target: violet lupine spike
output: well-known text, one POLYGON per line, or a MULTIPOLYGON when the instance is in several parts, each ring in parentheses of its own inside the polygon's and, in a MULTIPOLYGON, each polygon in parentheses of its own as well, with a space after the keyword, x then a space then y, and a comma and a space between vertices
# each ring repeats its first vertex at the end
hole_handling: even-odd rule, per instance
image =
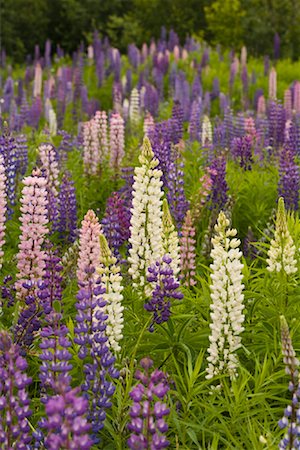
POLYGON ((299 369, 299 361, 296 357, 291 338, 288 325, 284 316, 280 316, 281 326, 281 341, 283 358, 286 373, 290 376, 289 391, 291 392, 292 398, 291 404, 286 407, 283 418, 279 422, 278 424, 281 429, 287 428, 287 432, 279 444, 279 450, 290 449, 300 449, 300 392, 299 369))
POLYGON ((181 106, 180 102, 175 100, 172 109, 172 119, 174 120, 174 124, 176 128, 176 130, 174 134, 173 142, 174 144, 178 144, 181 139, 182 139, 183 135, 184 112, 181 106))
POLYGON ((143 449, 160 450, 169 446, 170 444, 165 435, 168 430, 168 426, 164 419, 170 412, 170 410, 165 402, 170 387, 165 373, 156 369, 152 371, 153 361, 149 358, 143 358, 140 363, 143 370, 137 370, 135 376, 139 383, 133 388, 129 394, 133 402, 129 412, 130 420, 128 424, 128 428, 131 433, 130 437, 127 441, 128 447, 133 450, 136 449, 143 449))
POLYGON ((287 209, 297 211, 299 206, 299 198, 300 178, 299 167, 295 160, 295 153, 290 149, 288 145, 284 145, 281 151, 280 155, 279 176, 280 176, 278 188, 278 196, 283 197, 287 209))
POLYGON ((189 136, 191 141, 198 141, 200 140, 201 128, 200 124, 201 112, 201 101, 199 100, 194 100, 192 104, 190 120, 189 127, 188 132, 189 130, 189 136))
POLYGON ((235 161, 239 163, 240 167, 246 171, 252 169, 253 159, 253 153, 252 146, 253 142, 251 136, 247 134, 242 137, 237 137, 232 140, 231 145, 231 149, 232 155, 235 161))
POLYGON ((71 343, 67 335, 69 331, 67 327, 61 323, 61 314, 57 313, 53 311, 45 317, 46 324, 40 331, 41 340, 40 347, 42 351, 40 358, 42 362, 40 368, 40 373, 39 377, 41 382, 42 387, 45 392, 45 396, 43 399, 44 402, 50 395, 59 394, 61 389, 61 385, 65 385, 67 391, 71 389, 70 385, 71 379, 70 372, 73 366, 70 362, 72 355, 68 349, 71 347, 71 343))
POLYGON ((4 255, 3 246, 5 242, 5 234, 6 224, 5 226, 6 218, 7 205, 6 190, 6 180, 4 160, 3 156, 0 153, 0 269, 2 268, 3 258, 4 255))
POLYGON ((46 188, 47 182, 46 178, 42 176, 40 169, 34 169, 31 176, 24 178, 23 182, 24 186, 22 191, 21 204, 21 215, 20 220, 22 224, 20 228, 21 232, 19 247, 17 258, 18 261, 17 266, 18 269, 16 286, 18 298, 23 298, 28 291, 22 284, 28 280, 35 282, 44 277, 46 264, 46 255, 44 250, 42 250, 42 244, 45 236, 48 232, 47 226, 48 222, 47 213, 47 192, 46 188))
POLYGON ((30 448, 31 436, 28 420, 31 414, 30 405, 30 400, 26 389, 32 380, 26 375, 27 364, 26 360, 20 354, 18 346, 12 343, 11 336, 5 331, 0 331, 0 397, 1 401, 0 422, 0 446, 4 449, 25 449, 30 448))
MULTIPOLYGON (((45 406, 46 418, 40 421, 40 425, 45 431, 44 444, 45 448, 53 450, 69 449, 84 450, 90 450, 93 444, 92 440, 89 436, 89 432, 91 427, 87 420, 88 401, 80 395, 80 389, 76 388, 71 390, 66 389, 63 384, 59 394, 49 398, 45 406)), ((43 439, 42 435, 40 438, 43 439)))
POLYGON ((43 109, 42 101, 41 100, 40 96, 37 96, 33 101, 33 102, 30 108, 28 116, 28 124, 32 127, 36 129, 38 129, 43 109))
POLYGON ((7 210, 8 218, 11 218, 14 211, 14 207, 16 202, 16 172, 17 168, 16 147, 16 143, 14 137, 12 136, 8 127, 4 127, 3 133, 0 137, 0 153, 3 157, 3 161, 5 166, 6 186, 7 204, 7 210))
POLYGON ((286 119, 285 115, 285 111, 282 105, 273 101, 269 105, 268 117, 269 127, 269 145, 276 150, 277 150, 283 145, 284 141, 285 133, 284 134, 285 128, 286 119))
POLYGON ((28 164, 28 148, 27 139, 26 135, 22 134, 20 134, 16 136, 16 160, 17 168, 16 166, 17 173, 18 173, 23 177, 25 174, 27 170, 28 164))
POLYGON ((59 274, 62 272, 63 268, 61 261, 61 259, 58 255, 58 251, 53 248, 53 244, 49 241, 45 244, 46 258, 45 263, 46 261, 45 273, 42 280, 38 282, 38 287, 42 286, 42 293, 37 295, 42 299, 45 299, 44 310, 45 314, 50 313, 53 309, 54 302, 57 301, 61 302, 62 298, 62 276, 59 274))
POLYGON ((76 190, 70 173, 66 172, 63 177, 61 184, 61 188, 58 196, 59 210, 58 230, 62 238, 70 242, 74 242, 76 240, 78 232, 77 231, 77 211, 76 190))
POLYGON ((66 131, 64 130, 59 130, 57 134, 61 136, 62 136, 62 138, 59 146, 57 150, 58 159, 60 165, 67 161, 68 155, 72 150, 75 145, 74 141, 73 136, 66 131))
POLYGON ((115 256, 118 258, 120 257, 119 250, 122 245, 129 239, 130 235, 130 211, 126 205, 124 199, 118 192, 114 192, 109 198, 107 202, 105 213, 101 223, 103 228, 103 232, 108 242, 109 246, 112 250, 115 256))
POLYGON ((184 222, 182 227, 180 241, 180 252, 181 272, 183 280, 183 285, 190 287, 196 285, 196 280, 194 279, 196 272, 196 242, 195 237, 196 233, 195 228, 193 224, 193 220, 190 211, 187 211, 184 222))
POLYGON ((168 321, 171 313, 170 309, 171 305, 171 300, 180 300, 183 298, 183 294, 178 291, 179 283, 174 276, 171 266, 172 258, 168 255, 164 255, 161 261, 157 261, 148 268, 147 281, 154 287, 151 296, 144 305, 144 308, 149 312, 153 313, 153 317, 149 329, 153 333, 155 324, 160 324, 168 321))
POLYGON ((228 186, 226 180, 226 161, 224 156, 219 156, 213 160, 210 166, 212 183, 212 187, 210 195, 211 205, 212 209, 216 209, 218 211, 223 210, 228 200, 228 194, 227 196, 228 186))
POLYGON ((116 176, 119 173, 122 160, 125 154, 125 148, 124 150, 125 144, 124 131, 124 121, 119 113, 113 113, 110 119, 110 166, 114 171, 116 176))
POLYGON ((184 170, 183 172, 184 165, 183 160, 177 148, 173 147, 171 151, 171 159, 168 170, 166 178, 167 196, 169 206, 177 225, 177 228, 180 229, 182 225, 185 215, 189 207, 189 203, 186 198, 184 190, 184 170))
POLYGON ((107 315, 105 313, 105 309, 106 301, 104 301, 102 295, 105 291, 100 278, 96 279, 95 268, 86 267, 86 281, 79 283, 80 288, 78 293, 76 306, 77 310, 74 342, 80 346, 78 356, 84 361, 84 366, 85 380, 82 385, 82 390, 88 399, 90 404, 88 418, 92 425, 92 436, 94 444, 99 441, 98 433, 103 427, 106 414, 105 409, 111 407, 110 397, 114 394, 115 387, 110 378, 118 378, 119 374, 114 366, 115 358, 109 350, 108 339, 105 332, 107 315))

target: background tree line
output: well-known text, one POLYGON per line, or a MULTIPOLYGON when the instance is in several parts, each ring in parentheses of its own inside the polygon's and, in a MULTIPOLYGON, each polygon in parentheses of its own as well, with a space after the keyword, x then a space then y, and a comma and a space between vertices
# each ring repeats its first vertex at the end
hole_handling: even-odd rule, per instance
POLYGON ((243 44, 254 54, 266 54, 273 55, 274 47, 274 34, 278 34, 280 38, 280 55, 297 59, 300 54, 300 0, 127 0, 0 0, 1 26, 1 36, 2 46, 9 55, 21 62, 28 53, 32 54, 36 43, 42 48, 47 38, 51 39, 54 49, 58 43, 64 50, 71 52, 76 49, 80 42, 87 42, 96 28, 102 36, 108 36, 112 44, 125 51, 129 43, 134 42, 139 45, 153 37, 159 38, 162 25, 168 30, 173 28, 183 42, 186 35, 195 35, 213 44, 218 43, 228 48, 240 48, 243 44))

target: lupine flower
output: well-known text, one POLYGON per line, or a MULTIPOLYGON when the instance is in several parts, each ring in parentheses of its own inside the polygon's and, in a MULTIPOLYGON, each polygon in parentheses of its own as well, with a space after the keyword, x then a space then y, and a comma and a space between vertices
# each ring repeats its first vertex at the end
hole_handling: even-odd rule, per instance
POLYGON ((122 331, 123 329, 123 312, 124 308, 122 305, 123 296, 122 294, 123 286, 121 285, 122 279, 119 266, 116 265, 117 259, 112 254, 104 235, 100 234, 100 266, 97 267, 97 273, 101 276, 101 280, 105 288, 105 293, 103 293, 103 298, 106 302, 105 309, 105 313, 107 314, 106 325, 106 334, 108 337, 108 343, 113 352, 119 352, 121 349, 119 342, 123 337, 122 331))
POLYGON ((285 136, 285 124, 286 122, 285 111, 282 105, 273 101, 269 104, 268 117, 268 129, 269 145, 273 148, 278 149, 283 145, 285 136))
POLYGON ((295 160, 295 153, 289 144, 285 144, 282 149, 280 154, 279 173, 280 177, 278 187, 278 196, 283 197, 287 209, 297 211, 299 203, 299 198, 300 178, 299 167, 295 160))
POLYGON ((202 145, 203 147, 207 146, 212 143, 212 126, 208 116, 204 115, 203 118, 202 124, 201 139, 202 145))
POLYGON ((24 178, 23 182, 24 186, 22 191, 21 204, 21 215, 20 220, 22 224, 20 228, 21 232, 19 247, 19 251, 17 255, 17 267, 18 269, 16 287, 18 297, 22 297, 27 293, 27 289, 22 284, 28 280, 37 281, 44 276, 46 264, 45 262, 46 256, 45 252, 42 248, 43 241, 45 236, 48 232, 47 225, 48 221, 47 214, 47 192, 46 188, 47 182, 46 178, 42 176, 40 169, 34 169, 31 176, 24 178))
POLYGON ((130 409, 130 421, 128 425, 131 435, 127 442, 130 449, 145 449, 160 450, 169 446, 169 442, 164 434, 168 431, 168 426, 164 418, 169 414, 170 410, 165 402, 166 396, 169 390, 169 386, 166 375, 163 372, 156 369, 151 373, 150 370, 153 365, 153 361, 149 358, 143 358, 140 363, 143 371, 137 370, 135 376, 139 383, 131 390, 130 394, 133 404, 130 409))
POLYGON ((10 335, 5 331, 0 331, 0 400, 1 404, 0 417, 0 444, 2 449, 28 449, 31 441, 30 430, 28 419, 31 415, 30 402, 27 392, 27 388, 32 380, 26 375, 27 363, 25 359, 21 356, 17 345, 13 344, 10 335))
POLYGON ((41 160, 42 166, 45 172, 45 177, 47 181, 48 205, 48 218, 51 225, 53 231, 57 230, 58 224, 58 207, 59 209, 58 201, 59 171, 57 158, 57 154, 55 148, 50 144, 46 143, 42 144, 38 147, 39 155, 41 160))
POLYGON ((174 276, 176 279, 180 271, 180 250, 178 234, 173 223, 173 220, 169 209, 167 200, 165 198, 163 201, 163 214, 162 218, 163 232, 163 250, 164 254, 170 256, 172 260, 170 264, 173 271, 174 276))
POLYGON ((223 156, 219 156, 213 160, 210 167, 211 171, 212 187, 210 197, 212 208, 218 211, 224 208, 227 202, 228 198, 227 192, 228 188, 225 177, 226 175, 226 161, 223 156))
POLYGON ((95 161, 95 156, 93 152, 93 148, 92 144, 93 140, 92 127, 92 121, 88 121, 83 124, 83 157, 84 173, 87 175, 92 175, 96 173, 97 172, 97 168, 98 160, 95 161))
POLYGON ((284 203, 284 199, 280 197, 278 202, 278 206, 276 218, 276 225, 274 237, 271 241, 269 251, 268 249, 267 270, 270 272, 281 272, 281 271, 287 275, 292 275, 296 273, 297 269, 296 248, 288 229, 284 203))
POLYGON ((5 168, 6 184, 7 206, 8 218, 11 218, 15 204, 16 196, 16 172, 17 166, 16 149, 16 145, 15 140, 11 134, 8 127, 4 127, 3 135, 0 135, 0 154, 2 155, 5 168))
POLYGON ((147 112, 145 116, 144 121, 143 129, 144 135, 146 135, 148 136, 152 134, 155 128, 155 123, 153 117, 150 112, 147 112))
POLYGON ((24 176, 26 172, 28 164, 28 150, 27 139, 25 135, 21 134, 16 136, 16 154, 17 166, 16 168, 18 173, 24 176))
POLYGON ((247 134, 241 137, 237 137, 232 140, 232 153, 233 157, 245 171, 247 170, 251 170, 253 162, 252 139, 252 137, 247 134))
POLYGON ((70 363, 72 356, 68 349, 71 345, 71 343, 67 336, 69 331, 67 327, 61 323, 61 314, 57 313, 53 311, 45 317, 46 323, 40 332, 41 340, 40 347, 42 351, 40 358, 42 362, 40 369, 40 378, 42 387, 46 392, 46 399, 49 399, 50 395, 60 394, 62 385, 64 385, 68 391, 71 389, 70 384, 71 379, 70 374, 70 370, 74 367, 70 363))
POLYGON ((119 113, 115 113, 111 115, 110 124, 110 167, 114 169, 115 174, 118 174, 122 160, 125 154, 124 147, 124 121, 119 113))
POLYGON ((175 100, 173 104, 172 111, 172 117, 174 125, 176 129, 176 135, 174 140, 173 138, 173 144, 178 144, 181 139, 182 139, 183 135, 184 112, 181 106, 180 102, 179 102, 175 100))
POLYGON ((49 241, 45 243, 46 258, 45 261, 46 264, 43 279, 38 282, 38 287, 42 287, 40 294, 38 291, 38 295, 43 301, 45 314, 50 313, 53 309, 53 305, 55 301, 62 301, 62 285, 61 287, 62 279, 61 273, 63 269, 60 258, 58 255, 58 251, 53 249, 53 244, 49 241))
POLYGON ((191 113, 189 125, 189 137, 191 141, 199 141, 201 132, 200 129, 201 104, 201 103, 202 102, 198 99, 193 101, 191 109, 191 113))
POLYGON ((39 97, 41 96, 42 88, 42 77, 43 73, 42 72, 42 68, 40 64, 38 62, 35 66, 34 79, 33 93, 33 97, 39 97))
POLYGON ((140 117, 140 100, 139 91, 135 88, 134 88, 131 93, 130 98, 129 115, 130 121, 133 125, 137 125, 139 123, 140 117))
POLYGON ((192 219, 191 212, 187 211, 184 222, 182 227, 180 241, 180 255, 181 273, 183 280, 183 284, 186 286, 192 286, 196 284, 196 282, 194 278, 195 274, 196 264, 195 262, 196 258, 196 251, 195 246, 196 242, 195 237, 195 230, 192 219))
POLYGON ((273 67, 270 72, 269 75, 269 99, 274 100, 276 100, 277 96, 277 74, 275 68, 273 67))
POLYGON ((45 430, 44 444, 46 449, 53 450, 69 449, 84 450, 89 450, 92 446, 92 441, 88 434, 91 427, 86 418, 88 407, 88 400, 78 395, 81 389, 77 388, 70 390, 66 390, 62 384, 60 394, 49 398, 45 406, 45 409, 47 418, 40 422, 45 430))
POLYGON ((176 222, 177 228, 180 229, 182 225, 184 218, 185 214, 189 207, 189 204, 186 198, 184 190, 184 171, 183 173, 184 166, 183 159, 180 153, 179 149, 179 145, 171 147, 171 159, 166 177, 167 198, 173 216, 176 222))
POLYGON ((294 110, 296 114, 300 114, 300 82, 298 81, 296 81, 294 85, 294 95, 293 106, 293 110, 294 110))
POLYGON ((178 291, 179 283, 174 274, 171 264, 173 259, 168 255, 164 255, 161 260, 157 261, 148 268, 147 281, 152 284, 153 289, 150 297, 145 304, 144 307, 147 311, 153 313, 153 317, 148 331, 154 332, 154 324, 160 324, 169 320, 170 315, 171 299, 177 299, 179 300, 183 298, 182 293, 178 291))
POLYGON ((105 236, 108 241, 109 246, 112 250, 114 254, 117 258, 120 258, 119 250, 123 243, 129 239, 130 235, 130 210, 126 207, 124 199, 117 191, 108 198, 105 213, 101 223, 103 228, 103 232, 105 236))
POLYGON ((109 350, 108 339, 106 332, 106 302, 102 296, 105 292, 105 288, 100 279, 96 274, 96 269, 99 265, 101 251, 100 246, 100 225, 93 211, 89 211, 84 218, 80 235, 80 249, 78 261, 78 281, 80 289, 77 295, 77 301, 76 305, 77 311, 74 342, 81 346, 78 355, 84 362, 85 381, 81 387, 90 401, 90 406, 88 418, 92 425, 93 441, 97 442, 97 433, 103 426, 106 414, 105 409, 111 406, 109 399, 115 389, 110 379, 118 377, 118 372, 114 367, 115 358, 109 350), (87 392, 93 392, 92 396, 87 392))
POLYGON ((130 256, 127 258, 130 264, 129 273, 132 276, 134 288, 144 288, 147 282, 146 278, 148 267, 162 256, 163 252, 162 231, 162 202, 161 198, 163 195, 161 178, 162 174, 161 170, 157 169, 159 162, 154 156, 149 139, 145 136, 141 154, 139 157, 141 167, 136 167, 134 179, 131 224, 130 229, 131 235, 129 239, 131 246, 129 250, 130 256))
POLYGON ((286 407, 284 411, 284 415, 278 424, 281 429, 287 428, 287 431, 284 437, 280 442, 279 447, 280 450, 288 449, 292 450, 300 449, 300 392, 299 369, 298 371, 299 362, 296 357, 285 316, 280 316, 281 328, 281 339, 283 359, 285 366, 286 373, 290 376, 289 391, 291 392, 292 398, 291 404, 286 407))
POLYGON ((286 114, 286 118, 287 120, 291 120, 292 116, 292 93, 290 89, 286 89, 284 92, 284 107, 286 114))
POLYGON ((242 312, 244 308, 243 302, 244 296, 242 292, 244 287, 242 283, 242 272, 243 265, 240 261, 242 253, 239 249, 240 241, 234 237, 237 233, 237 230, 228 228, 230 223, 223 212, 221 211, 218 217, 217 223, 215 227, 216 234, 212 240, 213 248, 210 254, 214 262, 209 266, 212 270, 211 278, 212 284, 210 285, 212 302, 211 305, 211 322, 210 326, 211 330, 210 340, 207 372, 206 378, 210 379, 219 374, 228 374, 232 380, 237 377, 238 358, 235 351, 241 346, 241 339, 240 334, 244 329, 242 325, 244 321, 244 316, 242 312))
POLYGON ((4 255, 3 246, 5 242, 5 231, 6 225, 5 227, 6 217, 6 208, 7 210, 6 203, 7 205, 6 196, 6 179, 4 161, 3 157, 0 153, 0 270, 2 267, 3 257, 4 255))
POLYGON ((95 133, 97 130, 97 136, 93 137, 94 141, 97 143, 98 147, 97 151, 99 152, 99 161, 100 165, 103 164, 104 160, 108 155, 109 148, 108 145, 108 134, 107 115, 106 111, 97 111, 93 120, 93 122, 98 126, 92 127, 92 133, 95 133))
POLYGON ((67 239, 70 242, 74 242, 77 236, 77 209, 76 192, 73 180, 72 179, 70 173, 66 172, 63 177, 60 190, 58 197, 59 209, 58 230, 63 238, 67 239))
POLYGON ((265 97, 262 95, 260 95, 257 102, 257 115, 258 117, 262 117, 265 116, 266 112, 266 106, 265 97))

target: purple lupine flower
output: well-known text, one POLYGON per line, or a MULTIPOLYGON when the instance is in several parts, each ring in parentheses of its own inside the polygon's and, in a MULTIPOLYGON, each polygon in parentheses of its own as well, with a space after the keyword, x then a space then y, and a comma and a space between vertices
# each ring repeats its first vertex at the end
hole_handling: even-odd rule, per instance
POLYGON ((219 211, 225 208, 228 198, 227 192, 228 190, 228 186, 226 180, 226 161, 224 156, 220 156, 215 158, 212 162, 210 166, 210 171, 212 183, 212 187, 211 192, 209 197, 211 201, 211 207, 219 211))
POLYGON ((42 352, 40 356, 42 363, 40 367, 40 378, 42 387, 46 392, 46 396, 43 400, 49 399, 49 395, 59 394, 62 385, 65 385, 67 391, 71 389, 70 384, 71 379, 70 374, 70 370, 74 367, 70 363, 72 356, 68 349, 71 345, 71 343, 67 336, 69 331, 67 327, 61 323, 61 314, 52 311, 46 318, 46 324, 40 332, 41 341, 40 346, 42 352))
POLYGON ((184 165, 182 157, 180 153, 176 147, 172 146, 171 152, 171 156, 166 178, 167 197, 169 206, 177 225, 177 228, 180 229, 184 220, 185 215, 189 207, 189 203, 186 198, 184 190, 184 165))
POLYGON ((109 246, 112 250, 115 256, 118 258, 120 257, 119 250, 123 243, 129 239, 130 235, 130 210, 126 205, 124 199, 118 192, 114 192, 109 198, 107 202, 105 213, 102 222, 103 232, 108 242, 109 246))
POLYGON ((231 150, 234 160, 239 163, 240 167, 245 170, 252 170, 253 158, 253 152, 252 147, 253 141, 251 136, 247 134, 242 137, 238 137, 233 139, 231 145, 231 150))
POLYGON ((0 137, 0 153, 3 157, 5 168, 6 183, 7 205, 8 218, 11 218, 15 204, 16 200, 16 172, 17 166, 16 147, 16 143, 14 137, 12 136, 8 127, 4 127, 3 133, 0 137))
POLYGON ((116 378, 120 375, 114 366, 115 358, 110 351, 107 342, 108 339, 105 332, 106 326, 106 316, 104 308, 106 304, 101 295, 106 291, 101 282, 100 278, 96 279, 95 274, 95 268, 86 268, 86 281, 79 283, 80 289, 77 295, 77 301, 76 306, 77 310, 74 342, 80 346, 78 356, 84 361, 84 366, 85 380, 82 385, 82 389, 89 400, 90 405, 89 409, 88 418, 92 425, 92 437, 95 444, 98 440, 97 434, 102 429, 106 414, 105 410, 111 406, 110 398, 116 390, 110 378, 116 378))
POLYGON ((54 302, 57 301, 61 302, 62 298, 62 276, 59 274, 62 272, 63 268, 60 257, 58 255, 58 251, 53 249, 53 245, 49 240, 44 247, 46 247, 45 272, 43 276, 42 282, 38 282, 38 287, 42 287, 37 294, 40 299, 43 300, 43 305, 45 314, 50 313, 53 309, 54 302))
POLYGON ((299 362, 296 356, 291 339, 288 326, 285 317, 281 315, 280 319, 281 323, 281 339, 283 359, 286 373, 290 376, 289 389, 292 396, 291 404, 285 408, 283 417, 278 424, 281 429, 287 428, 287 432, 279 444, 279 449, 300 449, 300 394, 299 367, 299 362))
POLYGON ((200 139, 201 130, 200 126, 201 108, 201 100, 198 99, 193 101, 191 109, 191 113, 189 127, 189 137, 191 141, 199 141, 200 139))
POLYGON ((282 146, 284 142, 285 132, 285 124, 286 120, 285 115, 285 111, 282 105, 271 100, 269 107, 268 115, 269 129, 269 145, 276 150, 277 150, 282 146))
POLYGON ((228 149, 234 136, 234 130, 233 115, 232 111, 229 107, 225 110, 224 115, 224 123, 225 141, 225 145, 228 149))
POLYGON ((143 370, 136 370, 135 377, 139 382, 131 391, 129 395, 134 402, 130 409, 130 421, 128 425, 131 435, 127 442, 130 449, 145 449, 160 450, 169 446, 169 442, 164 434, 168 431, 168 426, 164 418, 169 414, 170 410, 165 402, 167 394, 169 390, 169 384, 165 373, 156 369, 150 372, 154 362, 149 358, 144 358, 139 362, 143 370))
POLYGON ((28 148, 27 139, 25 135, 24 134, 20 134, 16 136, 16 169, 19 174, 23 177, 25 174, 27 170, 28 164, 28 148))
POLYGON ((1 288, 1 297, 6 300, 6 306, 9 307, 13 306, 15 302, 16 292, 13 279, 11 275, 8 275, 4 277, 3 282, 1 288))
POLYGON ((24 90, 21 103, 20 108, 19 129, 22 129, 23 126, 29 123, 30 108, 29 107, 25 92, 24 90))
POLYGON ((30 108, 28 116, 28 124, 32 127, 36 129, 38 129, 39 124, 43 109, 42 101, 40 96, 36 96, 38 97, 34 98, 33 102, 30 108))
POLYGON ((295 160, 295 154, 288 145, 285 144, 282 149, 280 155, 279 176, 280 176, 278 188, 278 193, 279 197, 283 197, 287 209, 297 211, 299 204, 299 198, 300 178, 299 167, 295 160))
POLYGON ((74 139, 72 135, 66 131, 64 130, 59 130, 57 134, 61 136, 62 136, 62 138, 59 146, 57 150, 58 157, 60 163, 64 163, 67 159, 69 154, 75 146, 74 139))
POLYGON ((148 331, 154 332, 154 324, 160 324, 169 320, 170 314, 171 300, 176 299, 181 300, 183 297, 182 293, 178 291, 179 283, 174 276, 173 271, 170 265, 172 261, 171 257, 168 255, 164 255, 161 261, 157 261, 152 265, 148 269, 147 281, 153 285, 154 287, 151 297, 144 305, 145 309, 154 314, 148 331))
POLYGON ((70 242, 74 242, 77 236, 77 209, 76 192, 73 180, 71 178, 71 173, 66 172, 63 177, 61 184, 61 188, 58 197, 59 209, 58 230, 60 233, 61 237, 69 241, 70 242))
POLYGON ((202 87, 199 75, 196 75, 193 81, 192 90, 192 99, 193 101, 198 99, 202 97, 202 87))
POLYGON ((88 434, 91 427, 86 418, 88 407, 88 400, 79 396, 80 388, 68 390, 62 385, 60 394, 49 398, 45 407, 47 418, 41 421, 41 425, 46 431, 44 440, 45 448, 53 450, 69 449, 84 450, 89 450, 92 446, 92 441, 88 434))
POLYGON ((152 116, 156 117, 158 113, 159 103, 159 95, 157 89, 152 85, 148 83, 147 82, 144 97, 144 108, 145 110, 150 112, 152 116))
POLYGON ((218 77, 215 77, 213 80, 213 85, 211 95, 211 100, 213 100, 219 97, 220 91, 220 82, 218 77))
POLYGON ((30 402, 27 392, 27 386, 33 381, 26 374, 27 364, 26 360, 20 355, 20 351, 17 345, 13 344, 10 335, 5 331, 1 331, 0 334, 0 424, 0 446, 4 449, 28 449, 31 439, 28 419, 31 415, 30 402))

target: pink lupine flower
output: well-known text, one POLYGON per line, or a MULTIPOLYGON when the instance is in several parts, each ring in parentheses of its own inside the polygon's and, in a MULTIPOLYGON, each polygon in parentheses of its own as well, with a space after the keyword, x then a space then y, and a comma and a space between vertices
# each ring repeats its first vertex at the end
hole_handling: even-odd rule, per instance
POLYGON ((99 147, 100 159, 100 163, 102 162, 104 158, 108 153, 108 128, 107 115, 106 111, 97 111, 95 114, 94 120, 93 121, 98 124, 98 139, 99 147))
POLYGON ((34 97, 38 97, 41 96, 42 88, 42 74, 43 74, 41 65, 38 62, 35 67, 34 82, 33 91, 33 95, 34 97))
POLYGON ((292 94, 290 89, 286 89, 284 93, 284 107, 286 114, 286 119, 289 120, 292 118, 292 94))
POLYGON ((2 266, 2 262, 4 254, 3 249, 2 249, 5 242, 5 231, 6 211, 7 207, 6 206, 7 203, 6 198, 6 178, 5 171, 4 160, 2 155, 0 155, 0 269, 2 266))
POLYGON ((57 158, 54 146, 48 143, 43 143, 38 148, 39 154, 43 168, 45 171, 45 176, 47 180, 47 187, 52 191, 54 196, 58 196, 59 176, 59 171, 57 158))
POLYGON ((277 96, 277 74, 275 68, 273 67, 270 72, 269 77, 269 99, 274 100, 276 100, 277 96))
POLYGON ((294 87, 294 95, 293 110, 294 110, 296 114, 300 114, 300 82, 298 81, 296 81, 294 87))
POLYGON ((257 115, 260 117, 265 116, 266 112, 266 104, 265 99, 263 95, 259 96, 257 104, 257 115))
POLYGON ((148 112, 147 112, 145 116, 143 127, 144 134, 148 136, 150 135, 153 130, 154 132, 155 124, 155 123, 152 115, 148 112))
POLYGON ((191 212, 187 211, 184 222, 182 228, 182 235, 180 239, 181 263, 181 272, 183 276, 183 284, 186 286, 192 286, 196 284, 196 282, 194 278, 196 266, 195 261, 196 257, 195 250, 195 230, 192 219, 191 212))
POLYGON ((80 231, 79 242, 79 252, 78 261, 77 278, 79 282, 83 282, 87 280, 89 276, 88 274, 90 270, 95 270, 95 268, 99 266, 100 260, 100 240, 101 226, 98 219, 93 210, 89 210, 86 214, 82 222, 82 226, 80 231))
POLYGON ((17 255, 17 265, 18 271, 17 276, 18 280, 16 283, 17 297, 22 298, 26 295, 27 289, 23 287, 23 283, 29 280, 35 282, 42 278, 45 272, 45 267, 46 253, 42 248, 45 236, 48 232, 47 225, 48 221, 47 214, 47 188, 46 190, 47 180, 42 175, 40 169, 34 169, 31 176, 24 178, 23 182, 24 186, 22 190, 21 205, 21 215, 20 220, 22 224, 20 228, 21 232, 19 247, 19 251, 17 255))
POLYGON ((114 169, 115 173, 118 173, 123 158, 125 153, 124 150, 124 121, 119 113, 115 113, 111 115, 110 124, 110 166, 114 169))

